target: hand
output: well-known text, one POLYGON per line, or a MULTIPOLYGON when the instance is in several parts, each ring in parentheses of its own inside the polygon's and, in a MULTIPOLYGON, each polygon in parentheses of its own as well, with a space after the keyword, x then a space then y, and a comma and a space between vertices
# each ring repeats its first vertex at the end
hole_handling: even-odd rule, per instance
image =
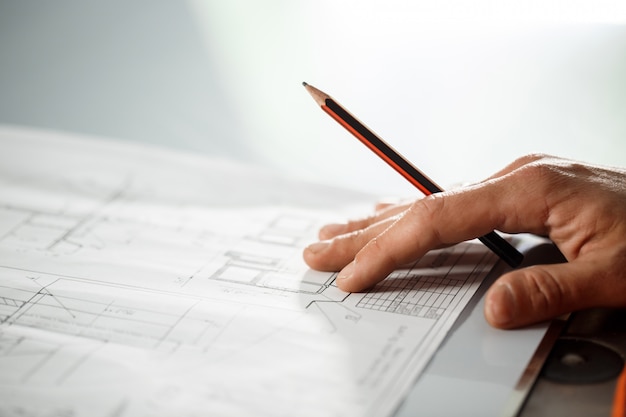
POLYGON ((374 285, 400 266, 416 260, 432 249, 447 246, 483 235, 493 230, 511 233, 527 232, 550 237, 569 262, 560 264, 531 266, 506 273, 495 282, 486 294, 485 317, 492 326, 503 328, 513 328, 556 317, 562 314, 590 307, 626 307, 626 169, 600 167, 542 155, 530 155, 521 158, 483 182, 457 190, 435 194, 408 204, 378 207, 372 216, 342 224, 327 225, 319 231, 320 241, 305 248, 303 255, 307 264, 314 269, 339 272, 336 281, 339 288, 351 292, 361 291, 374 285))

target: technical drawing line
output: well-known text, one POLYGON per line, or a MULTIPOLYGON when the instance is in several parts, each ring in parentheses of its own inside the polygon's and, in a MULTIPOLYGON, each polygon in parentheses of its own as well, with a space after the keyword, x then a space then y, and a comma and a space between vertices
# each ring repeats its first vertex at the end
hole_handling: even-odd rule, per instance
POLYGON ((214 345, 223 334, 230 326, 243 312, 247 308, 244 306, 239 309, 236 313, 232 314, 225 324, 221 328, 219 332, 217 332, 213 338, 207 345, 203 350, 204 354, 208 352, 212 345, 214 345))
MULTIPOLYGON (((37 274, 41 274, 60 278, 61 279, 87 283, 113 288, 125 289, 144 292, 151 294, 159 294, 185 298, 189 298, 210 300, 214 300, 215 298, 197 294, 180 293, 137 285, 114 283, 86 277, 82 276, 73 275, 29 269, 20 267, 15 267, 7 265, 0 265, 0 268, 37 274)), ((36 298, 35 297, 42 294, 34 294, 32 298, 36 298)), ((30 303, 29 300, 25 305, 30 303)))
POLYGON ((112 410, 108 417, 121 417, 125 414, 125 410, 128 408, 130 401, 127 399, 129 398, 125 398, 121 401, 120 401, 119 405, 112 410))
POLYGON ((361 298, 356 306, 361 308, 420 317, 427 319, 438 319, 445 313, 461 287, 471 276, 461 280, 453 279, 450 275, 459 265, 466 255, 468 247, 460 253, 451 253, 444 250, 430 265, 436 264, 435 270, 444 266, 445 259, 450 259, 452 264, 446 264, 443 275, 431 275, 428 270, 420 270, 416 264, 404 271, 393 272, 388 279, 380 283, 361 298))
POLYGON ((307 308, 314 306, 325 318, 329 324, 332 328, 331 334, 338 331, 337 325, 335 324, 336 318, 331 317, 322 307, 325 305, 337 305, 342 307, 350 313, 345 315, 344 318, 353 322, 356 323, 362 318, 362 315, 356 312, 340 302, 339 303, 331 300, 315 300, 308 304, 307 308))
POLYGON ((18 303, 17 300, 4 297, 0 297, 0 304, 2 304, 13 307, 18 307, 23 303, 18 303))
POLYGON ((57 380, 56 383, 57 385, 61 385, 78 369, 92 356, 99 350, 101 350, 105 346, 107 342, 99 345, 95 347, 92 351, 88 352, 83 355, 63 372, 57 380))
MULTIPOLYGON (((482 272, 484 272, 489 260, 493 259, 496 256, 490 252, 484 252, 480 259, 476 262, 470 273, 467 277, 466 282, 474 282, 480 274, 482 272)), ((449 307, 454 308, 462 302, 462 298, 471 290, 467 285, 463 285, 460 292, 455 299, 456 302, 449 307)), ((416 354, 423 346, 425 339, 422 339, 414 348, 413 353, 416 354)), ((435 335, 444 330, 440 328, 436 328, 435 335)), ((431 327, 428 332, 430 335, 433 330, 431 327)))
POLYGON ((65 311, 74 319, 76 319, 76 315, 72 313, 72 311, 67 308, 60 300, 60 299, 53 294, 46 288, 42 288, 40 292, 44 295, 52 297, 63 309, 65 311))
MULTIPOLYGON (((322 309, 320 304, 316 303, 314 304, 317 309, 325 318, 330 325, 332 329, 331 333, 333 333, 337 332, 338 328, 337 326, 329 315, 322 309)), ((310 304, 309 305, 313 305, 313 302, 310 304)))
POLYGON ((89 213, 79 220, 61 236, 51 243, 47 249, 50 250, 56 245, 61 242, 66 240, 77 230, 93 218, 97 217, 97 214, 102 211, 103 208, 120 198, 127 190, 129 186, 131 181, 129 177, 127 177, 122 185, 100 204, 100 206, 89 212, 89 213))
POLYGON ((25 272, 27 273, 40 274, 66 279, 73 280, 81 282, 86 282, 99 284, 113 287, 128 288, 139 290, 151 291, 151 289, 145 287, 140 285, 123 284, 118 284, 105 282, 101 280, 89 278, 85 276, 72 275, 45 271, 13 266, 5 264, 1 264, 0 267, 5 269, 25 272))
MULTIPOLYGON (((94 314, 92 319, 90 323, 87 325, 83 326, 83 327, 77 334, 77 336, 84 337, 88 337, 86 336, 85 336, 85 332, 90 328, 95 325, 96 321, 101 318, 104 312, 112 305, 115 301, 111 300, 98 314, 94 314)), ((86 312, 82 312, 80 313, 84 313, 86 312)))
POLYGON ((178 325, 185 319, 192 309, 196 307, 200 300, 196 300, 196 302, 187 308, 169 328, 163 335, 159 341, 157 341, 156 347, 158 347, 167 339, 174 329, 178 325))
POLYGON ((26 212, 30 214, 27 218, 16 224, 4 234, 5 235, 0 236, 0 242, 6 238, 12 235, 21 227, 25 224, 30 222, 36 214, 31 210, 24 210, 9 206, 0 206, 5 209, 21 212, 26 212))
POLYGON ((28 300, 24 301, 20 307, 15 311, 7 316, 1 323, 9 322, 10 323, 14 322, 24 315, 29 309, 33 307, 42 296, 42 295, 39 291, 34 293, 28 300))
MULTIPOLYGON (((12 355, 13 350, 15 349, 17 345, 23 341, 25 339, 22 337, 20 337, 14 341, 9 348, 4 350, 3 354, 6 356, 12 355)), ((3 333, 1 327, 0 330, 0 340, 5 336, 3 333)))
POLYGON ((30 380, 31 377, 39 371, 49 360, 57 354, 60 349, 59 347, 55 347, 55 348, 46 353, 42 359, 38 362, 26 373, 24 375, 21 382, 24 383, 30 380))
POLYGON ((320 300, 318 299, 310 301, 305 307, 306 310, 314 306, 321 310, 321 305, 323 304, 330 303, 335 304, 343 308, 351 313, 357 321, 362 315, 355 311, 349 307, 344 303, 352 293, 346 293, 342 299, 335 300, 328 297, 322 293, 318 294, 326 298, 326 300, 320 300))

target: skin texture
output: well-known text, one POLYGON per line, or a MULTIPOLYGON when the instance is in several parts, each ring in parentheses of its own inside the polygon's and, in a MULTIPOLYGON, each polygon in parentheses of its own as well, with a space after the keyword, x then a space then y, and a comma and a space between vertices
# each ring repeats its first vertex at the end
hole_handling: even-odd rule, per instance
POLYGON ((502 275, 487 292, 484 312, 487 321, 497 328, 514 328, 553 318, 565 313, 592 307, 626 307, 626 169, 596 166, 545 155, 529 155, 521 158, 482 182, 456 190, 436 194, 404 204, 380 204, 371 216, 341 224, 328 224, 319 231, 320 241, 309 245, 303 252, 304 261, 313 269, 339 272, 336 283, 343 291, 356 292, 370 288, 400 266, 416 260, 432 249, 443 247, 474 238, 495 230, 511 233, 527 232, 549 237, 558 247, 568 262, 550 265, 538 265, 514 270, 502 275))

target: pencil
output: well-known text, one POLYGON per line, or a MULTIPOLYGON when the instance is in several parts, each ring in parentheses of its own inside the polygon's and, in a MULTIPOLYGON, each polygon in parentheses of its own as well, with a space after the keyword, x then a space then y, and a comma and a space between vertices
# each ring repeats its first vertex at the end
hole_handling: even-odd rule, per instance
MULTIPOLYGON (((321 108, 335 120, 352 134, 424 194, 428 195, 444 191, 439 186, 407 160, 338 103, 332 97, 303 81, 304 86, 321 108)), ((510 266, 516 269, 521 263, 524 257, 518 250, 494 231, 478 238, 480 241, 510 266)))

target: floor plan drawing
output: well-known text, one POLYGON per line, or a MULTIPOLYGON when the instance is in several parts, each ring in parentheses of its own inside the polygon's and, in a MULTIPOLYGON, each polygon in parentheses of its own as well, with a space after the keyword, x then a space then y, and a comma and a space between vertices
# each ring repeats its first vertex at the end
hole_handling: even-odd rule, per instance
POLYGON ((350 212, 358 204, 372 204, 368 197, 304 185, 231 162, 96 139, 11 128, 0 129, 0 331, 0 416, 86 416, 120 417, 186 415, 254 416, 390 416, 495 262, 494 256, 478 242, 468 242, 430 253, 417 262, 399 270, 365 293, 344 293, 334 283, 336 274, 309 270, 302 260, 302 248, 314 239, 322 223, 350 212))

